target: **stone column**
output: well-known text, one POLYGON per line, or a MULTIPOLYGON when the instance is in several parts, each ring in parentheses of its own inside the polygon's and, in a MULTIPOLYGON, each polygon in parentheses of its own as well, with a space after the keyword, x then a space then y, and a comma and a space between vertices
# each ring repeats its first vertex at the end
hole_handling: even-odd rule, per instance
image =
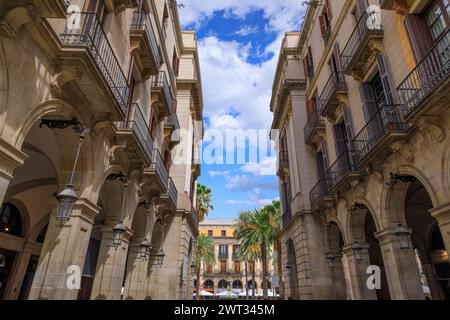
POLYGON ((214 246, 214 254, 216 263, 215 263, 213 271, 216 272, 220 271, 219 270, 220 265, 219 250, 219 246, 220 245, 216 244, 214 246))
POLYGON ((361 257, 362 255, 362 261, 357 261, 356 257, 352 250, 351 245, 345 246, 343 250, 348 267, 349 283, 346 285, 350 286, 349 291, 353 293, 352 299, 357 300, 377 300, 376 290, 369 290, 367 286, 367 280, 369 276, 366 272, 370 262, 368 251, 369 246, 366 244, 360 244, 362 248, 361 257))
POLYGON ((80 278, 83 270, 91 232, 94 221, 94 217, 100 212, 100 208, 93 203, 85 199, 79 199, 75 205, 72 214, 71 219, 63 225, 59 224, 56 219, 56 213, 57 203, 52 203, 53 208, 47 233, 29 297, 30 301, 39 299, 48 300, 76 300, 78 295, 78 289, 74 288, 73 281, 68 285, 69 276, 77 275, 77 272, 73 273, 76 269, 79 273, 80 278))
POLYGON ((143 300, 146 298, 147 290, 147 276, 149 263, 148 258, 140 258, 140 244, 145 239, 134 239, 130 246, 127 263, 126 278, 124 290, 124 300, 143 300))
POLYGON ((226 268, 230 271, 233 271, 233 265, 232 256, 233 246, 234 245, 230 244, 228 246, 228 268, 226 268))
POLYGON ((430 210, 430 215, 437 220, 440 231, 442 235, 446 250, 450 253, 450 203, 446 204, 437 208, 434 208, 430 210))
POLYGON ((12 180, 15 169, 24 164, 25 159, 26 160, 27 156, 26 154, 17 149, 1 138, 0 139, 0 203, 3 203, 10 181, 12 180))
POLYGON ((388 282, 390 295, 392 300, 424 300, 424 295, 414 252, 411 247, 409 250, 403 250, 400 248, 400 244, 394 233, 394 228, 389 228, 376 233, 375 235, 379 241, 388 282))
POLYGON ((113 228, 119 221, 115 221, 111 220, 107 225, 102 227, 101 230, 102 236, 97 265, 91 296, 91 300, 120 300, 121 296, 124 276, 129 244, 129 240, 131 236, 130 230, 125 234, 121 246, 117 247, 113 246, 113 228))

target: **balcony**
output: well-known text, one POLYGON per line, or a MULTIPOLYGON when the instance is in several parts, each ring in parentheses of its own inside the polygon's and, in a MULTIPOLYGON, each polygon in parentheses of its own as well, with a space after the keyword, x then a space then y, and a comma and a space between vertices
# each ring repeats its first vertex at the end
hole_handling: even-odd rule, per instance
POLYGON ((122 116, 126 115, 130 93, 130 87, 122 69, 105 33, 100 22, 95 13, 81 13, 81 25, 80 29, 69 29, 66 25, 64 33, 60 34, 59 38, 62 44, 61 59, 72 59, 75 57, 81 57, 88 63, 88 69, 93 71, 95 77, 98 77, 100 83, 105 92, 110 95, 122 116))
POLYGON ((287 209, 286 209, 282 216, 282 222, 283 228, 288 225, 292 218, 292 216, 291 209, 289 208, 287 209))
POLYGON ((330 203, 334 203, 334 198, 330 195, 329 190, 329 179, 325 177, 323 177, 314 187, 311 191, 309 195, 310 199, 311 209, 312 211, 316 211, 326 207, 326 205, 330 203))
POLYGON ((289 173, 289 155, 287 151, 281 151, 279 152, 278 165, 278 176, 283 177, 287 176, 289 173))
POLYGON ((219 252, 219 258, 226 259, 228 259, 228 252, 219 252))
POLYGON ((444 110, 448 108, 450 97, 449 75, 450 71, 450 28, 441 37, 440 39, 428 53, 416 66, 400 85, 397 90, 402 104, 400 109, 403 119, 407 122, 413 122, 419 118, 422 114, 433 115, 438 115, 444 110))
POLYGON ((172 209, 176 210, 177 206, 178 192, 176 187, 171 177, 168 180, 168 186, 167 190, 168 200, 170 201, 170 205, 172 209))
POLYGON ((361 178, 361 172, 356 165, 351 151, 346 150, 337 157, 335 162, 331 165, 327 171, 329 192, 331 194, 345 186, 350 183, 361 178))
MULTIPOLYGON (((376 114, 370 119, 362 130, 358 133, 354 139, 355 157, 356 162, 361 166, 368 163, 381 163, 390 155, 391 151, 389 147, 394 141, 405 138, 409 126, 401 120, 397 110, 397 106, 393 105, 383 105, 378 110, 376 114)), ((371 108, 375 108, 378 106, 374 106, 371 108)))
POLYGON ((320 114, 325 117, 332 119, 336 118, 335 117, 335 113, 342 100, 347 94, 348 91, 344 73, 340 72, 332 72, 319 98, 319 102, 320 114))
POLYGON ((117 131, 117 135, 123 135, 133 137, 135 141, 137 146, 144 156, 148 165, 150 165, 153 158, 153 140, 151 136, 150 131, 144 116, 143 115, 140 107, 137 103, 133 103, 130 107, 129 114, 127 120, 122 122, 115 122, 114 125, 117 131))
POLYGON ((157 76, 153 76, 152 85, 152 93, 154 93, 158 96, 158 100, 160 103, 161 108, 160 112, 167 116, 172 114, 175 110, 175 106, 169 83, 165 71, 160 71, 157 76))
POLYGON ((144 175, 149 177, 156 182, 157 188, 159 192, 163 194, 167 194, 168 190, 169 182, 169 176, 167 168, 166 168, 160 152, 158 149, 153 149, 153 158, 150 167, 144 170, 144 175))
POLYGON ((323 38, 325 47, 327 47, 330 37, 331 33, 331 26, 328 26, 327 29, 322 36, 323 38))
POLYGON ((310 115, 306 125, 304 129, 304 138, 307 145, 315 146, 319 144, 325 132, 325 123, 319 113, 315 108, 314 110, 310 115))
POLYGON ((374 57, 381 51, 384 35, 383 25, 379 24, 375 24, 370 29, 368 25, 368 19, 372 19, 365 12, 359 20, 348 41, 341 55, 344 72, 348 75, 355 77, 357 79, 362 79, 368 67, 367 62, 374 61, 374 57))
POLYGON ((382 9, 389 10, 403 9, 404 11, 407 7, 408 9, 414 1, 415 0, 380 0, 380 6, 382 9))
POLYGON ((152 75, 156 75, 161 67, 162 61, 160 52, 149 14, 145 12, 134 12, 131 27, 131 38, 132 48, 137 48, 133 52, 136 62, 141 71, 143 78, 146 79, 152 75))

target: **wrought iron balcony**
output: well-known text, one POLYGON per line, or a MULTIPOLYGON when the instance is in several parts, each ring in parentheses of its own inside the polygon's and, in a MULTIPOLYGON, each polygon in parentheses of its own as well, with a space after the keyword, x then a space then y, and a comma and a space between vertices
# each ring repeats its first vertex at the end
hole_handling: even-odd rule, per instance
POLYGON ((178 130, 180 129, 180 125, 177 114, 174 112, 170 115, 165 117, 164 122, 164 124, 165 128, 171 130, 171 131, 178 130))
POLYGON ((219 258, 227 258, 228 260, 228 255, 229 257, 228 252, 229 251, 225 252, 219 252, 219 258))
POLYGON ((322 36, 323 37, 325 48, 328 44, 331 33, 331 27, 329 26, 328 25, 327 29, 322 36))
POLYGON ((136 103, 131 104, 127 120, 122 122, 118 122, 114 123, 115 127, 118 129, 119 133, 126 133, 131 130, 139 148, 145 156, 148 164, 150 164, 153 158, 153 149, 154 143, 152 138, 150 132, 148 125, 141 111, 140 106, 136 103))
POLYGON ((450 62, 450 29, 447 29, 440 39, 428 53, 416 66, 400 85, 397 90, 402 104, 401 109, 401 114, 406 122, 411 122, 418 118, 421 114, 440 114, 441 111, 447 108, 450 100, 450 88, 449 84, 450 62))
POLYGON ((339 189, 347 183, 354 179, 360 179, 361 173, 355 162, 353 158, 353 151, 346 150, 339 155, 334 163, 328 168, 327 173, 329 192, 332 193, 339 189))
POLYGON ((161 67, 162 61, 159 47, 157 43, 156 36, 148 13, 144 12, 134 12, 131 27, 131 42, 136 41, 138 44, 138 54, 134 56, 138 59, 138 64, 142 70, 143 77, 146 78, 151 75, 156 75, 161 67))
POLYGON ((309 145, 316 145, 321 142, 320 141, 320 135, 324 133, 325 131, 325 123, 322 118, 318 111, 319 110, 314 109, 314 110, 310 115, 306 125, 304 129, 304 135, 305 143, 309 145))
POLYGON ((130 93, 130 87, 122 69, 99 20, 95 13, 81 13, 81 25, 80 29, 69 29, 66 25, 64 33, 59 36, 60 40, 63 46, 63 54, 69 54, 72 58, 74 54, 87 53, 89 62, 93 64, 91 69, 95 70, 95 73, 100 75, 100 83, 111 96, 115 104, 124 116, 127 110, 130 93))
POLYGON ((329 190, 329 179, 326 177, 322 177, 319 181, 314 187, 309 194, 311 207, 312 211, 318 210, 318 209, 322 208, 324 204, 331 202, 334 202, 334 198, 330 195, 329 190))
POLYGON ((176 187, 172 179, 173 178, 169 178, 168 183, 168 193, 169 199, 174 208, 176 209, 177 207, 178 192, 176 187))
POLYGON ((159 187, 159 188, 163 194, 167 192, 169 184, 169 175, 160 152, 158 149, 154 149, 153 152, 153 159, 151 164, 149 168, 145 170, 144 174, 149 174, 155 177, 158 183, 159 187))
POLYGON ((384 34, 383 26, 376 21, 372 25, 369 29, 368 19, 374 19, 374 17, 370 17, 366 12, 360 18, 347 43, 341 55, 344 71, 348 75, 358 78, 363 78, 367 62, 372 60, 372 56, 377 54, 377 46, 379 50, 382 45, 384 34))
POLYGON ((152 91, 160 95, 163 104, 166 109, 162 110, 165 115, 169 115, 176 111, 175 110, 174 100, 171 91, 169 83, 165 71, 160 71, 157 76, 153 76, 152 87, 152 91))
MULTIPOLYGON (((406 132, 409 128, 408 124, 404 123, 400 117, 396 105, 383 105, 378 110, 374 116, 370 119, 362 130, 358 133, 354 139, 355 157, 356 162, 360 165, 370 162, 376 162, 378 163, 384 161, 391 151, 389 145, 394 141, 402 138, 406 136, 406 132)), ((375 105, 370 108, 378 108, 375 105)))
POLYGON ((344 72, 332 72, 319 98, 320 113, 322 116, 334 119, 336 110, 340 103, 340 98, 346 95, 348 91, 344 72))

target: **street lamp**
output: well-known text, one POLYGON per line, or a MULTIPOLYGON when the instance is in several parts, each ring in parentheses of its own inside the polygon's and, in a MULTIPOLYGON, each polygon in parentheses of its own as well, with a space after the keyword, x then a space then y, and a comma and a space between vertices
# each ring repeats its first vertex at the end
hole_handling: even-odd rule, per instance
POLYGON ((112 174, 108 176, 107 180, 112 181, 119 179, 122 182, 123 186, 122 205, 120 215, 120 219, 118 223, 114 226, 113 231, 113 245, 116 249, 121 246, 125 234, 127 230, 123 222, 124 219, 123 216, 125 210, 125 206, 128 186, 127 182, 127 178, 121 173, 117 174, 112 174))
POLYGON ((58 202, 58 206, 56 214, 56 218, 59 223, 62 224, 68 221, 70 218, 75 204, 78 199, 78 197, 74 189, 73 181, 78 160, 80 155, 83 142, 86 134, 90 133, 90 129, 81 129, 81 133, 79 137, 79 141, 76 155, 74 163, 69 181, 64 190, 55 196, 58 202))
POLYGON ((402 224, 398 224, 394 231, 394 234, 399 242, 400 246, 401 249, 405 251, 405 252, 409 250, 411 246, 410 241, 410 235, 408 231, 402 224))
POLYGON ((193 273, 195 273, 197 269, 197 267, 196 263, 194 259, 192 259, 192 262, 190 266, 192 274, 193 273))
POLYGON ((361 262, 363 260, 362 255, 362 248, 360 244, 356 241, 352 244, 351 248, 357 262, 361 262))
POLYGON ((334 264, 336 257, 332 253, 328 253, 326 256, 326 260, 329 268, 332 269, 334 268, 334 264))
POLYGON ((159 218, 157 222, 160 223, 162 229, 161 233, 160 248, 159 252, 155 255, 151 255, 154 259, 156 265, 161 266, 163 265, 165 256, 165 253, 162 246, 163 246, 164 232, 164 224, 162 220, 160 219, 159 218))
POLYGON ((144 239, 141 243, 139 249, 139 253, 140 257, 142 260, 146 260, 148 258, 150 250, 151 250, 151 246, 150 242, 146 239, 144 239))

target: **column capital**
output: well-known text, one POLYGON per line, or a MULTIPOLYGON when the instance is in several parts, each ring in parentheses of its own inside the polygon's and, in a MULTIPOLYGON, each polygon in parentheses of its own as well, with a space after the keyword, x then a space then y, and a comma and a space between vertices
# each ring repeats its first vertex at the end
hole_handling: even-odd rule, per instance
POLYGON ((13 179, 12 175, 15 169, 24 164, 25 160, 29 157, 27 155, 0 137, 0 175, 9 180, 13 179))
POLYGON ((430 209, 429 211, 432 217, 438 220, 439 224, 441 225, 450 224, 450 202, 446 204, 439 207, 430 209))

